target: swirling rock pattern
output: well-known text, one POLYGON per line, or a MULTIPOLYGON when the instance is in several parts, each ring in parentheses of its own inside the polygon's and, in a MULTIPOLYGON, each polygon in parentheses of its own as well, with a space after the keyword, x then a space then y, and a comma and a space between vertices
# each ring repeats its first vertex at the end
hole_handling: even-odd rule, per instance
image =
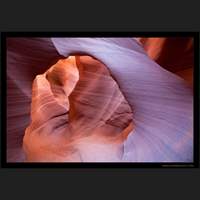
POLYGON ((107 162, 120 161, 123 154, 123 142, 127 134, 131 131, 132 121, 132 111, 127 102, 124 98, 117 84, 112 78, 104 65, 98 61, 88 56, 70 56, 69 58, 60 60, 42 75, 38 75, 34 81, 32 91, 31 122, 30 126, 26 130, 24 141, 24 149, 27 156, 27 161, 32 161, 51 162, 60 161, 64 162, 71 161, 75 162, 102 161, 107 162))
POLYGON ((45 38, 9 38, 7 42, 7 66, 8 100, 7 119, 8 123, 7 130, 7 160, 13 162, 24 161, 35 162, 99 162, 103 161, 110 162, 189 162, 193 160, 192 107, 192 91, 189 85, 182 79, 159 66, 148 57, 141 44, 130 38, 55 38, 51 39, 45 38))
POLYGON ((37 75, 45 72, 52 64, 56 63, 58 59, 62 58, 56 50, 52 43, 50 38, 8 38, 7 41, 7 162, 19 162, 25 160, 24 153, 22 147, 23 138, 26 128, 30 122, 30 112, 32 84, 34 79, 37 75))
POLYGON ((193 78, 194 56, 194 49, 193 38, 187 37, 180 38, 176 37, 173 37, 169 38, 138 38, 139 41, 143 44, 144 48, 151 59, 155 60, 156 62, 164 68, 178 75, 188 82, 192 87, 193 85, 193 78))

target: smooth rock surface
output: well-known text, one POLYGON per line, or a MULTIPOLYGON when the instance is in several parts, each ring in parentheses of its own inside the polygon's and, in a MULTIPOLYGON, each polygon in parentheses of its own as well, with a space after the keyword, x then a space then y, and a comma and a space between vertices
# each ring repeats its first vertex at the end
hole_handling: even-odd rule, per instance
MULTIPOLYGON (((160 45, 160 51, 156 50, 156 43, 151 43, 148 48, 143 44, 131 38, 8 38, 7 43, 7 162, 33 161, 98 161, 147 162, 191 162, 193 158, 193 108, 192 79, 192 62, 192 45, 186 48, 187 40, 182 47, 181 40, 174 47, 167 42, 160 45), (31 148, 33 141, 25 143, 27 155, 26 159, 22 148, 25 131, 26 129, 26 136, 39 135, 39 139, 35 137, 37 145, 43 145, 53 140, 59 150, 43 153, 41 154, 40 148, 31 148), (79 72, 77 81, 77 75, 74 76, 74 80, 69 79, 65 76, 69 71, 63 71, 63 67, 52 67, 58 60, 67 58, 71 55, 76 55, 76 62, 73 74, 79 72), (154 59, 157 63, 160 55, 160 66, 150 59, 151 55, 155 55, 154 59), (121 101, 122 97, 126 99, 117 107, 116 103, 121 101), (165 52, 174 48, 173 55, 165 52), (50 101, 50 106, 43 106, 41 113, 41 106, 50 101), (107 128, 101 126, 95 127, 103 122, 107 128), (80 53, 89 57, 79 57, 80 53), (64 87, 67 79, 69 87, 64 87), (132 124, 128 126, 131 115, 132 124), (168 71, 172 71, 180 76, 178 76, 168 71), (71 141, 67 139, 77 137, 71 141), (68 130, 64 128, 66 123, 68 130), (61 137, 64 133, 65 139, 61 137), (59 132, 59 128, 64 131, 59 132), (154 51, 154 54, 148 53, 154 51), (42 134, 38 134, 41 130, 42 134)), ((48 149, 55 149, 54 145, 48 149)))
POLYGON ((117 84, 112 78, 106 67, 100 62, 88 56, 71 56, 66 59, 60 60, 43 74, 36 77, 33 84, 32 93, 31 118, 31 123, 25 133, 23 146, 26 154, 26 161, 31 162, 37 161, 44 162, 81 162, 106 162, 121 161, 123 153, 123 142, 126 138, 133 128, 132 117, 133 113, 127 102, 124 98, 117 84))

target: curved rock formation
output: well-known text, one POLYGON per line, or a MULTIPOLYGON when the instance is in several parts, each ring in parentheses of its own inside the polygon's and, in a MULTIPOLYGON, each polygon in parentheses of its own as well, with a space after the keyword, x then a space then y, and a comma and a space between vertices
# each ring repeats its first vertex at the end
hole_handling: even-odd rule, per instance
POLYGON ((20 162, 24 160, 24 153, 22 150, 22 145, 24 133, 26 128, 30 122, 30 113, 31 97, 32 85, 33 81, 37 75, 43 73, 52 65, 57 62, 58 59, 62 58, 57 51, 52 43, 50 38, 21 38, 7 38, 7 103, 7 162, 20 162))
POLYGON ((71 161, 75 162, 82 161, 86 162, 91 161, 102 161, 107 162, 120 161, 123 154, 123 142, 128 134, 131 130, 132 122, 132 112, 128 104, 124 98, 117 84, 112 78, 104 65, 98 61, 88 56, 70 56, 69 58, 60 60, 43 74, 36 77, 33 84, 32 93, 31 118, 31 124, 26 130, 24 138, 24 148, 26 155, 27 161, 56 162, 54 161, 64 162, 71 161))
POLYGON ((151 59, 155 60, 156 62, 164 68, 174 73, 175 73, 183 78, 192 86, 193 86, 193 79, 194 57, 194 44, 193 38, 187 37, 171 37, 167 38, 163 37, 165 38, 139 38, 138 40, 143 44, 144 48, 151 59))
POLYGON ((193 124, 193 112, 192 91, 189 85, 181 78, 159 66, 148 57, 141 44, 130 38, 55 38, 51 39, 43 38, 9 38, 7 42, 7 82, 8 86, 7 121, 7 162, 14 162, 22 161, 35 162, 117 162, 191 162, 193 158, 193 136, 192 132, 193 124))

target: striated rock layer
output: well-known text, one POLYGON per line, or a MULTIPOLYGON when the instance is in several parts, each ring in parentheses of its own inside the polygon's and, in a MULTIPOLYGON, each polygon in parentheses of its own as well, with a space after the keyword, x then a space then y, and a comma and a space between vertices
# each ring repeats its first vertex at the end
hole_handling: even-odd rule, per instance
MULTIPOLYGON (((192 89, 186 81, 169 71, 176 73, 183 77, 188 77, 188 67, 181 71, 175 70, 164 64, 167 59, 171 60, 170 67, 177 61, 165 53, 165 57, 159 61, 163 66, 157 64, 147 56, 148 49, 144 50, 142 44, 131 38, 8 38, 7 44, 7 162, 25 161, 32 162, 44 162, 49 161, 53 162, 84 161, 97 162, 101 161, 112 162, 118 161, 123 162, 191 162, 193 158, 193 98, 192 89)), ((189 61, 191 57, 184 56, 181 62, 185 57, 189 61)), ((179 55, 183 55, 179 47, 179 55)), ((158 62, 158 56, 154 58, 158 62)), ((187 66, 187 62, 182 62, 187 66)))
POLYGON ((124 143, 124 153, 122 158, 122 162, 191 162, 193 159, 193 99, 192 88, 183 79, 172 73, 166 70, 150 59, 144 50, 141 44, 130 38, 81 38, 53 38, 52 40, 56 48, 60 54, 66 57, 73 52, 84 52, 96 58, 105 64, 110 70, 111 74, 115 79, 134 113, 133 117, 134 125, 134 130, 128 136, 124 143))
POLYGON ((57 51, 52 43, 50 38, 12 38, 8 37, 7 40, 7 66, 6 64, 7 72, 7 162, 19 162, 24 160, 24 153, 22 149, 22 145, 24 133, 26 128, 30 122, 30 112, 32 84, 34 79, 35 79, 36 75, 43 73, 52 65, 56 63, 58 59, 62 58, 57 51))
POLYGON ((117 84, 112 78, 104 65, 92 57, 86 56, 70 56, 69 58, 60 60, 43 74, 36 77, 33 84, 32 93, 31 118, 31 123, 26 130, 23 146, 26 154, 26 161, 33 161, 50 162, 61 161, 65 162, 70 161, 76 162, 85 161, 103 161, 105 162, 120 161, 123 154, 123 142, 128 134, 132 129, 132 111, 120 90, 117 84))
POLYGON ((163 37, 164 38, 138 38, 138 39, 142 44, 143 46, 150 58, 154 60, 160 65, 166 69, 180 76, 184 79, 192 86, 193 86, 193 79, 194 57, 194 43, 193 38, 189 37, 171 37, 167 38, 163 37))

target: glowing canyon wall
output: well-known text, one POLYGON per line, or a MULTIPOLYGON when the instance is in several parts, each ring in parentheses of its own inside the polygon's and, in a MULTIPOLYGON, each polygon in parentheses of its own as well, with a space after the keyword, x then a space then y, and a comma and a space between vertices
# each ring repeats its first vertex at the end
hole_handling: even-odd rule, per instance
POLYGON ((8 38, 7 44, 7 160, 14 162, 20 161, 35 162, 66 162, 70 161, 81 162, 127 162, 144 162, 191 161, 193 153, 192 114, 192 80, 193 60, 193 44, 190 38, 171 40, 167 38, 139 38, 140 43, 130 38, 51 38, 8 38), (155 60, 158 64, 150 60, 155 60))

